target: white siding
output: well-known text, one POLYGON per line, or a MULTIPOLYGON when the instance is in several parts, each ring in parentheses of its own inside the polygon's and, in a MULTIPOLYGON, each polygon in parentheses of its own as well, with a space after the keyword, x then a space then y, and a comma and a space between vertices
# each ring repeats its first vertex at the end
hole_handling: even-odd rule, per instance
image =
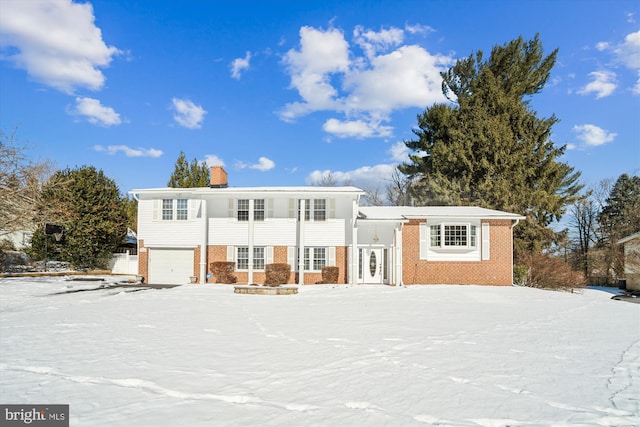
MULTIPOLYGON (((201 243, 201 228, 200 223, 197 219, 181 221, 173 220, 174 221, 153 220, 154 206, 158 201, 150 200, 140 200, 138 206, 138 238, 144 241, 144 245, 148 247, 153 246, 195 247, 201 243)), ((201 201, 193 200, 190 211, 197 211, 201 201)))

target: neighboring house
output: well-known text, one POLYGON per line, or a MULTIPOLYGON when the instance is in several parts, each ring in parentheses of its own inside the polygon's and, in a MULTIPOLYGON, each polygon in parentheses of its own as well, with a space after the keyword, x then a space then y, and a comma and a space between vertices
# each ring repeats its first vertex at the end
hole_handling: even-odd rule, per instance
POLYGON ((512 229, 524 216, 474 207, 365 207, 358 205, 364 192, 356 187, 272 187, 228 188, 226 171, 218 166, 211 169, 211 188, 167 188, 134 190, 130 192, 138 201, 138 239, 139 273, 149 283, 206 283, 209 266, 214 261, 231 261, 236 263, 235 273, 239 283, 264 283, 264 265, 272 263, 288 263, 293 271, 289 283, 312 284, 321 281, 321 266, 339 266, 339 283, 362 284, 458 284, 511 285, 513 268, 512 229))
POLYGON ((625 272, 626 286, 628 290, 640 290, 640 231, 617 241, 624 246, 624 252, 625 272))
POLYGON ((31 246, 31 241, 33 234, 33 230, 17 230, 19 231, 7 232, 0 232, 0 240, 4 240, 9 242, 9 244, 17 250, 21 251, 31 246))

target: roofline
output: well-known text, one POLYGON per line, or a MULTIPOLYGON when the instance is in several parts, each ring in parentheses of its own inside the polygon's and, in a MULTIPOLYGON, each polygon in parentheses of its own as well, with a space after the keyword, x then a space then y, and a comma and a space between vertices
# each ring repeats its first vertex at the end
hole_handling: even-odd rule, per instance
POLYGON ((221 195, 242 194, 261 193, 284 194, 302 194, 306 193, 313 194, 329 194, 364 195, 365 191, 359 188, 351 186, 337 187, 299 186, 301 187, 237 187, 215 188, 208 187, 186 188, 174 188, 170 187, 160 188, 134 189, 130 190, 127 194, 149 194, 178 193, 198 195, 221 195))
POLYGON ((623 244, 628 242, 636 238, 640 237, 640 232, 636 232, 636 233, 630 235, 626 237, 619 240, 618 241, 617 243, 619 244, 623 244))

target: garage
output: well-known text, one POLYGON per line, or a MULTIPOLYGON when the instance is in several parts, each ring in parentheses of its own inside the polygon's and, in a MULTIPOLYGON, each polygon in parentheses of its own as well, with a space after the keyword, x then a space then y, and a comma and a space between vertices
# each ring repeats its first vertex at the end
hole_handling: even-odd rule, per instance
POLYGON ((155 284, 186 284, 190 283, 190 277, 194 275, 194 249, 158 248, 150 248, 148 258, 148 283, 155 284))

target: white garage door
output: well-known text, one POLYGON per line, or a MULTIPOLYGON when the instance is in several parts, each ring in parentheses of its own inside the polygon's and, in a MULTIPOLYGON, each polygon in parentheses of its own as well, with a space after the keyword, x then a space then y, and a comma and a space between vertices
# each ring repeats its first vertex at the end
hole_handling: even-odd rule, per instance
POLYGON ((153 284, 186 284, 190 283, 190 277, 194 275, 194 253, 193 249, 163 249, 151 248, 149 251, 149 274, 148 283, 153 284))

